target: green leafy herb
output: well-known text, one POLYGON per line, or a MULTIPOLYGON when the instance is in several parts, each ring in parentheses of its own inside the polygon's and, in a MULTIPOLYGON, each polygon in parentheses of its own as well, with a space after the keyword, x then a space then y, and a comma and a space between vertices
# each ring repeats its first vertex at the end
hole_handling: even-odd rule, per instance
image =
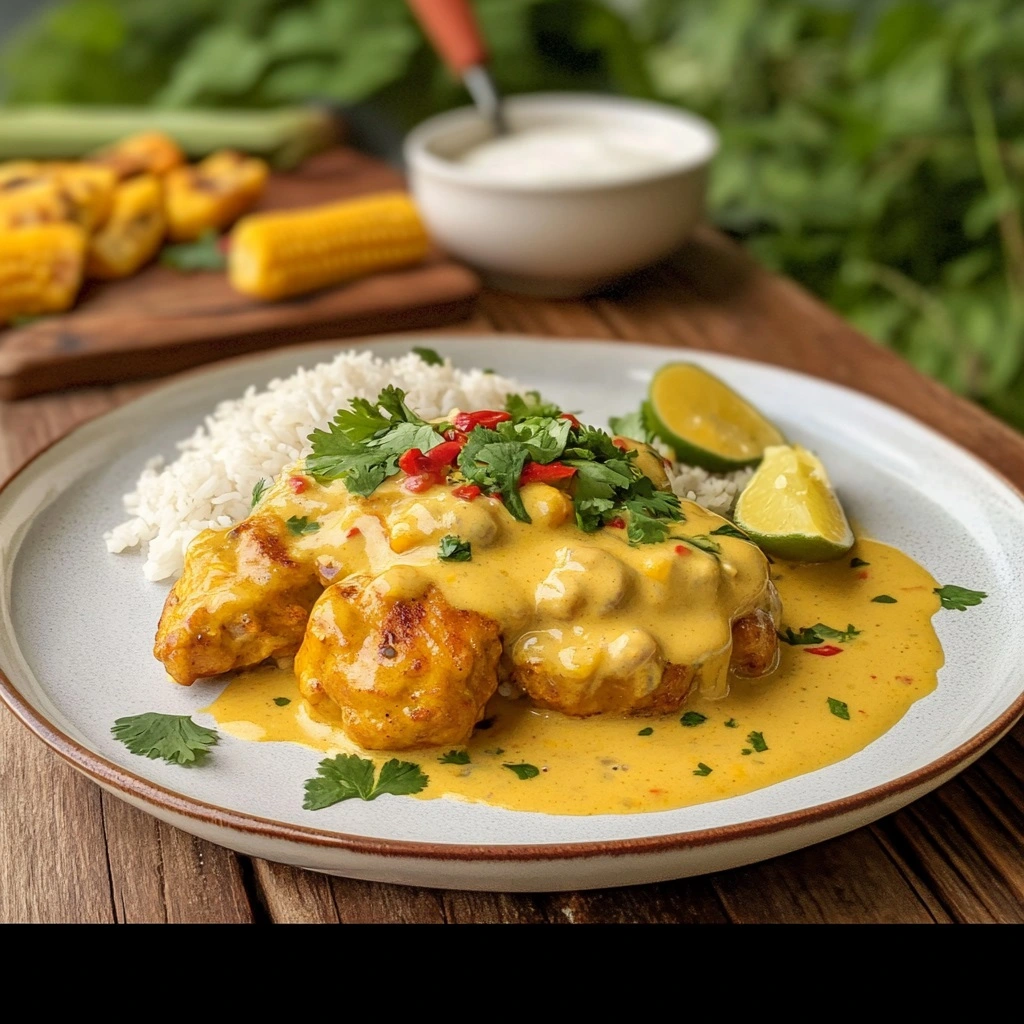
POLYGON ((548 418, 558 417, 562 411, 556 404, 545 401, 538 391, 533 390, 522 394, 508 394, 506 401, 505 409, 513 418, 513 422, 535 417, 548 418))
POLYGON ((638 731, 638 736, 648 736, 653 734, 654 730, 652 727, 646 727, 638 731))
POLYGON ((413 347, 412 352, 418 356, 426 364, 432 366, 441 365, 445 364, 443 359, 434 349, 427 347, 413 347))
POLYGON ((308 517, 301 517, 293 516, 286 520, 286 525, 291 533, 296 536, 300 536, 314 533, 319 531, 320 525, 317 521, 309 521, 308 517))
POLYGON ((719 544, 706 535, 697 535, 681 538, 684 542, 706 553, 716 557, 720 555, 721 549, 719 544))
POLYGON ((503 763, 503 767, 513 772, 521 780, 528 780, 537 777, 540 773, 539 769, 532 764, 524 763, 515 764, 507 763, 503 763))
POLYGON ((289 698, 285 697, 277 697, 273 699, 273 703, 278 706, 283 707, 288 705, 292 702, 289 698))
POLYGON ((419 765, 395 759, 385 762, 376 778, 374 761, 349 754, 340 754, 320 761, 316 777, 306 780, 303 807, 308 810, 318 810, 348 799, 372 800, 383 794, 406 795, 418 793, 427 786, 429 779, 421 770, 419 765))
POLYGON ((988 597, 987 593, 973 590, 953 585, 946 585, 939 588, 935 588, 934 593, 940 596, 941 605, 944 609, 964 611, 968 607, 979 605, 988 597))
POLYGON ((659 543, 667 539, 671 523, 661 519, 657 519, 637 511, 631 511, 627 527, 627 538, 631 545, 659 543))
POLYGON ((753 543, 750 537, 744 532, 731 523, 726 523, 710 532, 711 536, 725 536, 732 537, 753 543))
POLYGON ((702 762, 698 762, 698 766, 696 770, 694 770, 692 774, 696 776, 706 776, 711 774, 713 770, 707 765, 702 762))
POLYGON ((132 753, 154 759, 159 758, 173 764, 188 765, 201 763, 210 749, 218 740, 218 731, 197 725, 189 716, 177 716, 158 713, 145 713, 116 720, 111 732, 113 736, 125 744, 132 753))
POLYGON ((441 539, 438 551, 438 558, 443 561, 464 562, 472 561, 471 542, 460 540, 456 535, 447 535, 441 539))
POLYGON ((896 599, 886 594, 882 594, 871 599, 872 603, 889 604, 893 604, 898 603, 896 599))
POLYGON ((730 728, 737 728, 738 724, 734 718, 731 718, 724 723, 725 727, 730 728))
POLYGON ((160 254, 161 264, 183 272, 208 271, 219 271, 224 269, 227 261, 226 256, 220 246, 220 239, 216 231, 210 229, 203 233, 200 238, 194 241, 165 245, 160 254))
POLYGON ((752 732, 748 734, 747 739, 754 751, 761 753, 769 749, 761 732, 752 732))
POLYGON ((262 478, 256 482, 252 488, 250 510, 254 509, 264 496, 269 486, 269 482, 262 478))
POLYGON ((405 403, 405 392, 391 385, 380 392, 375 402, 358 398, 351 401, 349 410, 339 410, 326 430, 316 430, 308 436, 313 449, 305 463, 306 470, 318 480, 342 479, 351 493, 368 496, 385 480, 398 472, 398 459, 413 447, 425 453, 445 440, 438 430, 414 414, 405 403))
POLYGON ((469 751, 453 749, 437 758, 440 763, 447 764, 465 765, 471 762, 469 751))
POLYGON ((743 748, 740 753, 745 756, 753 754, 753 750, 749 748, 743 748))
POLYGON ((680 721, 681 725, 688 727, 694 727, 700 725, 706 721, 707 716, 695 711, 687 711, 681 716, 680 721))
POLYGON ((778 634, 782 641, 791 645, 817 645, 829 640, 844 643, 849 642, 862 632, 849 623, 846 630, 839 630, 822 623, 818 623, 811 627, 804 627, 797 633, 790 628, 786 629, 785 633, 778 634))
POLYGON ((858 557, 854 557, 849 563, 851 568, 856 568, 861 567, 868 566, 871 564, 858 557))
POLYGON ((505 752, 505 748, 498 747, 493 749, 488 749, 483 752, 493 756, 499 756, 505 752))
POLYGON ((841 719, 849 720, 850 716, 848 706, 845 702, 829 697, 828 696, 827 701, 830 712, 835 716, 841 719))

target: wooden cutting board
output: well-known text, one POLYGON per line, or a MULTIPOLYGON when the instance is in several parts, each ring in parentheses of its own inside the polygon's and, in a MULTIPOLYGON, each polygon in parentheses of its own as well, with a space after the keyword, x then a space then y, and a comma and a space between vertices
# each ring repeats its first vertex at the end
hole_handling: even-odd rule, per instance
MULTIPOLYGON (((232 291, 223 272, 183 273, 154 263, 133 277, 118 281, 87 283, 72 311, 0 332, 0 399, 11 399, 77 385, 106 384, 165 374, 241 353, 298 342, 438 325, 468 315, 481 284, 473 272, 436 252, 422 265, 374 276, 294 300, 270 304, 256 303, 232 291)), ((313 158, 296 172, 273 175, 259 209, 279 209, 315 204, 364 193, 403 187, 403 177, 390 166, 349 149, 334 149, 313 158)))

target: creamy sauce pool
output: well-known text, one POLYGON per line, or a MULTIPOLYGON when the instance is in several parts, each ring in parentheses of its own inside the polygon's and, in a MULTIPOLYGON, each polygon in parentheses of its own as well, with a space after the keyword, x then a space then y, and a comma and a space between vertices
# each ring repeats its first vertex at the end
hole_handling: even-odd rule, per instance
MULTIPOLYGON (((832 656, 815 655, 808 646, 782 645, 782 661, 775 674, 760 680, 733 679, 728 697, 712 700, 698 694, 686 702, 690 726, 677 714, 660 718, 569 717, 498 697, 488 707, 487 729, 478 727, 465 749, 471 758, 466 765, 440 763, 443 749, 406 750, 393 756, 420 764, 430 781, 418 799, 450 798, 477 801, 518 810, 580 815, 664 810, 743 794, 848 758, 892 727, 915 702, 934 690, 943 655, 930 619, 939 606, 935 580, 909 557, 882 543, 861 539, 850 555, 834 563, 807 565, 776 563, 771 574, 782 598, 784 624, 796 630, 822 622, 841 630, 852 623, 861 632, 832 656), (506 764, 530 764, 540 769, 537 777, 521 780, 506 764), (836 716, 829 701, 845 703, 849 719, 836 716), (895 598, 895 603, 873 602, 881 593, 895 598), (853 556, 870 565, 850 568, 853 556)), ((312 708, 299 694, 291 671, 259 669, 237 675, 208 709, 223 731, 248 740, 298 743, 328 753, 355 752, 381 763, 393 755, 381 752, 368 755, 346 739, 329 707, 312 708)))

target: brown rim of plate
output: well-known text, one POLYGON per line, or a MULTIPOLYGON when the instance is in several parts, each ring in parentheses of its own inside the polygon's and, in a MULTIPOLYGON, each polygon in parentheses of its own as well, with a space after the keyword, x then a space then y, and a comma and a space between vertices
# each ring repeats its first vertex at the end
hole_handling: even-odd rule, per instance
MULTIPOLYGON (((185 796, 138 776, 86 748, 54 726, 27 701, 0 668, 0 699, 32 733, 71 765, 96 782, 165 811, 228 830, 312 846, 345 850, 362 855, 444 860, 504 862, 513 861, 558 860, 659 853, 772 834, 857 811, 931 782, 959 766, 966 766, 1013 727, 1024 712, 1024 691, 1000 716, 966 742, 915 771, 849 797, 771 817, 695 831, 619 840, 503 846, 435 843, 371 838, 281 822, 223 808, 185 796)), ((1013 482, 970 450, 909 413, 869 394, 831 381, 823 382, 852 391, 888 406, 943 437, 999 479, 1024 503, 1024 494, 1013 482)), ((147 397, 151 393, 78 423, 23 462, 0 486, 1 494, 36 460, 84 426, 147 397)), ((222 363, 189 371, 188 376, 226 364, 222 363)))

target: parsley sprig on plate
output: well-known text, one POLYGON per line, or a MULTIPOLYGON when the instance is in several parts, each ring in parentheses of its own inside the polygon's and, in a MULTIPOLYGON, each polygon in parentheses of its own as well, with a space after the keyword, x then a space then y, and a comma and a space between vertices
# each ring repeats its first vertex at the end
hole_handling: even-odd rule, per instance
POLYGON ((660 490, 637 468, 637 453, 618 447, 607 432, 581 423, 535 392, 509 395, 505 409, 506 419, 477 426, 465 433, 453 430, 451 424, 428 424, 407 407, 403 391, 389 386, 373 401, 354 399, 349 410, 339 410, 327 430, 316 430, 310 436, 313 451, 306 461, 306 470, 320 480, 342 479, 351 492, 368 496, 387 478, 399 473, 399 458, 413 448, 424 454, 455 436, 463 446, 448 474, 486 494, 500 497, 510 515, 523 523, 532 521, 520 495, 522 486, 531 480, 547 480, 567 487, 573 498, 577 526, 588 533, 619 519, 626 523, 628 540, 633 545, 665 541, 672 524, 684 519, 677 496, 660 490))

